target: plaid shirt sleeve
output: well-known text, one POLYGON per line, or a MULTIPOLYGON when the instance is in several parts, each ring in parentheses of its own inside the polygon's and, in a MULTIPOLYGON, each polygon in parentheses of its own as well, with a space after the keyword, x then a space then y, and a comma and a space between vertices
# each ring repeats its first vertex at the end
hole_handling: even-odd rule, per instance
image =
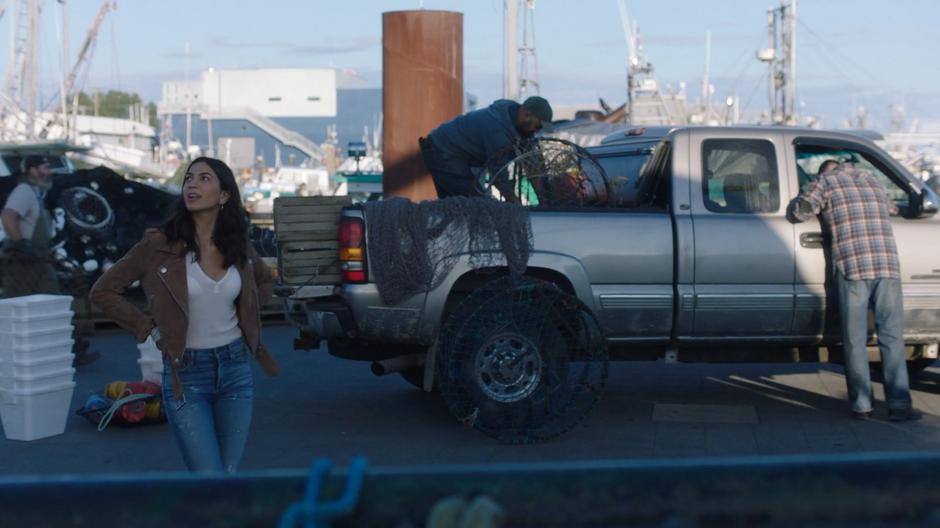
POLYGON ((808 220, 820 214, 828 203, 829 191, 828 179, 822 176, 812 183, 809 189, 796 198, 797 202, 801 201, 810 206, 808 208, 800 207, 798 202, 793 209, 792 216, 800 222, 808 220))
POLYGON ((878 193, 880 197, 886 206, 888 211, 890 215, 899 215, 899 209, 895 203, 888 197, 886 191, 882 185, 878 185, 878 193))

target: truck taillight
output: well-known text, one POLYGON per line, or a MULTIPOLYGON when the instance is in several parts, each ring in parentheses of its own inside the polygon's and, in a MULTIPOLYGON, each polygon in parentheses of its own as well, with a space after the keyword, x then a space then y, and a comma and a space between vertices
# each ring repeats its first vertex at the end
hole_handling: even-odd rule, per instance
POLYGON ((339 258, 343 281, 349 283, 362 283, 367 282, 364 227, 362 219, 350 217, 343 217, 340 222, 338 239, 339 243, 339 258))

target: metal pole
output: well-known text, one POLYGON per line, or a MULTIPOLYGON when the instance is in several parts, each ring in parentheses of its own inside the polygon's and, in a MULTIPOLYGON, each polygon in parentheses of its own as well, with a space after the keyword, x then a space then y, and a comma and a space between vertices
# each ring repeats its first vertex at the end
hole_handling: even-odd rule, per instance
POLYGON ((184 71, 184 79, 186 106, 186 134, 185 136, 186 152, 187 157, 191 146, 191 115, 192 111, 191 104, 192 94, 189 88, 191 86, 189 76, 189 65, 190 43, 186 41, 184 48, 184 71))
POLYGON ((68 28, 68 0, 60 0, 62 5, 62 76, 60 80, 60 93, 62 117, 64 139, 68 142, 71 138, 70 124, 68 117, 68 95, 65 80, 69 73, 69 50, 68 41, 69 37, 68 28))
POLYGON ((770 123, 776 122, 776 117, 778 110, 777 106, 776 83, 777 44, 776 39, 776 30, 775 9, 768 9, 768 32, 770 48, 774 54, 769 62, 768 60, 769 74, 768 84, 769 86, 770 110, 770 123))
POLYGON ((30 140, 35 138, 36 82, 35 76, 36 68, 36 36, 38 32, 38 23, 39 5, 36 0, 29 0, 28 7, 28 30, 27 51, 25 57, 24 65, 26 93, 26 108, 27 136, 30 140))
POLYGON ((504 0, 504 35, 505 43, 504 70, 505 74, 504 79, 504 98, 514 100, 519 99, 519 80, 517 58, 518 47, 517 40, 517 0, 504 0))
POLYGON ((797 0, 791 0, 789 16, 790 27, 789 34, 789 72, 787 81, 789 104, 789 108, 792 124, 798 124, 800 119, 797 104, 797 86, 796 63, 797 56, 796 52, 797 36, 797 0))

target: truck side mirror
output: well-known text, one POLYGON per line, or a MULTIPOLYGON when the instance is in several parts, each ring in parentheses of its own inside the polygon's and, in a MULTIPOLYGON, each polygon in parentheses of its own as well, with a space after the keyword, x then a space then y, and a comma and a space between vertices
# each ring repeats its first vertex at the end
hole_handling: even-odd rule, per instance
POLYGON ((934 216, 940 208, 938 205, 940 201, 935 193, 930 188, 924 188, 919 195, 920 201, 920 217, 934 216))
POLYGON ((902 215, 907 218, 923 218, 934 215, 938 212, 938 203, 940 200, 934 192, 928 188, 923 188, 920 193, 910 195, 910 205, 902 211, 902 215))

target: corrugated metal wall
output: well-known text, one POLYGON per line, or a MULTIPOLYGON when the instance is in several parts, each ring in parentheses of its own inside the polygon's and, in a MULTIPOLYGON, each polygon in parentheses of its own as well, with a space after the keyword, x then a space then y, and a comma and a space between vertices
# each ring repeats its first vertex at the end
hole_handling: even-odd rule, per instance
POLYGON ((383 196, 401 196, 416 201, 435 198, 436 194, 430 175, 424 166, 418 143, 419 137, 425 136, 438 125, 463 113, 463 14, 454 12, 424 10, 389 12, 383 13, 383 161, 384 167, 383 196))

